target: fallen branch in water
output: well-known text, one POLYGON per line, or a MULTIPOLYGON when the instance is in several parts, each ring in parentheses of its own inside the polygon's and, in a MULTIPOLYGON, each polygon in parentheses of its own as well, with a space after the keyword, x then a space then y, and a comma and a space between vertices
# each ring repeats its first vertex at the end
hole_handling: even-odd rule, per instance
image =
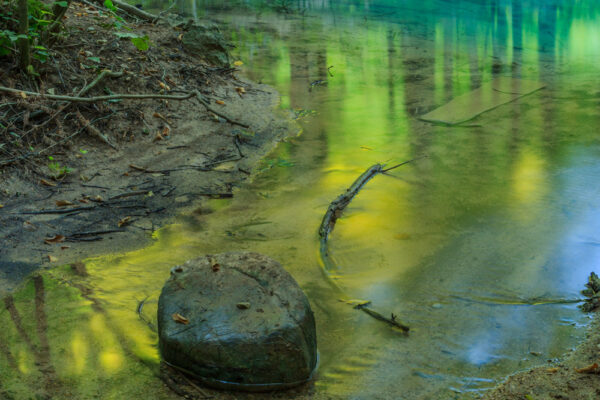
MULTIPOLYGON (((370 167, 357 178, 347 190, 330 203, 319 228, 320 246, 320 257, 326 274, 337 266, 331 259, 328 249, 328 238, 334 227, 337 220, 342 214, 344 210, 365 184, 375 176, 379 174, 384 174, 391 170, 407 164, 421 158, 419 157, 396 165, 386 169, 384 164, 376 164, 370 167)), ((367 303, 354 307, 363 311, 375 319, 385 322, 406 332, 408 332, 410 328, 396 320, 396 316, 392 314, 391 318, 386 318, 381 314, 369 308, 367 303)))
POLYGON ((377 312, 368 308, 366 304, 364 305, 358 305, 353 308, 363 311, 372 317, 383 322, 385 322, 392 326, 400 329, 404 332, 409 332, 410 328, 402 323, 398 320, 397 321, 397 316, 392 313, 390 319, 377 312))

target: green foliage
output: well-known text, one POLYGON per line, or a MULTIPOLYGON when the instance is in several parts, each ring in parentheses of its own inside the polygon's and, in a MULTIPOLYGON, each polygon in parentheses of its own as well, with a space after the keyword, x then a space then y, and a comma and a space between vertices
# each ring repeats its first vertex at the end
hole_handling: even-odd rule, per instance
MULTIPOLYGON (((58 179, 72 172, 72 169, 57 162, 50 162, 47 166, 51 176, 56 179, 58 179)), ((48 158, 52 161, 53 160, 53 156, 48 158)))
MULTIPOLYGON (((16 0, 0 0, 0 56, 8 56, 16 53, 16 41, 21 38, 28 39, 33 45, 31 48, 33 58, 42 63, 46 61, 48 57, 48 53, 47 48, 41 45, 40 40, 42 34, 52 21, 52 13, 47 5, 38 0, 28 0, 29 13, 28 17, 29 27, 29 31, 27 35, 18 35, 18 21, 16 17, 16 0)), ((67 5, 66 1, 60 1, 59 4, 63 4, 67 5)), ((35 72, 31 70, 27 72, 35 72)))
POLYGON ((141 51, 146 51, 149 49, 150 43, 149 37, 147 35, 141 36, 137 34, 130 32, 116 32, 115 35, 120 38, 129 38, 136 48, 141 51))

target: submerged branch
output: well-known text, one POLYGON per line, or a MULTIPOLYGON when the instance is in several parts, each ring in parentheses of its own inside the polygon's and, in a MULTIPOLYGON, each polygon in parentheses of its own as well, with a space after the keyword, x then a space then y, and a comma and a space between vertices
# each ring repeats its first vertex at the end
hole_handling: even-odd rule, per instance
MULTIPOLYGON (((327 274, 336 267, 335 262, 332 261, 328 249, 328 238, 334 227, 337 220, 342 214, 345 209, 362 188, 375 176, 379 174, 385 174, 386 172, 419 159, 415 158, 386 169, 384 164, 376 164, 370 167, 357 178, 347 190, 331 202, 323 218, 319 228, 320 246, 320 256, 323 268, 327 274)), ((368 304, 364 304, 356 307, 376 319, 385 322, 400 329, 404 332, 408 332, 410 328, 396 320, 396 316, 392 314, 391 318, 387 318, 372 309, 368 308, 368 304)))

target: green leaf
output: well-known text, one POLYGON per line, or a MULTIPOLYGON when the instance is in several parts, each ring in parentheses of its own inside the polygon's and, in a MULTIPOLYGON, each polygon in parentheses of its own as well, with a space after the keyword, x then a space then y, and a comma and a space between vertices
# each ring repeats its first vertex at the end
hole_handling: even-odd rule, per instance
POLYGON ((29 64, 26 68, 27 73, 34 76, 39 76, 35 70, 33 66, 33 65, 29 64))
POLYGON ((150 43, 149 38, 146 34, 144 37, 139 37, 131 38, 131 41, 139 51, 147 51, 149 48, 150 43))
POLYGON ((81 149, 78 151, 82 154, 87 154, 88 152, 88 150, 85 150, 81 149))
POLYGON ((99 63, 101 62, 99 57, 88 57, 87 59, 90 61, 94 62, 99 63))
POLYGON ((110 10, 114 12, 118 11, 117 10, 117 8, 116 8, 111 0, 105 0, 104 2, 104 6, 110 10))
POLYGON ((48 158, 51 162, 52 161, 55 159, 51 156, 48 156, 48 158))
POLYGON ((68 7, 68 5, 67 1, 57 1, 55 2, 54 3, 54 4, 59 6, 60 7, 64 8, 68 7))

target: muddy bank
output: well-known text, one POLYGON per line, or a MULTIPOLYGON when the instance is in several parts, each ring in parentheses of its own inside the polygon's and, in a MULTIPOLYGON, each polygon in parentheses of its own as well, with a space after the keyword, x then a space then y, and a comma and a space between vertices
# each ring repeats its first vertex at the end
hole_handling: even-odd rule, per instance
POLYGON ((597 317, 597 313, 593 313, 593 319, 588 328, 585 340, 573 351, 566 354, 561 360, 548 360, 544 365, 510 376, 500 385, 483 396, 483 400, 560 399, 579 400, 600 398, 600 380, 598 366, 600 359, 600 323, 597 317))
MULTIPOLYGON (((2 154, 0 205, 0 295, 6 294, 35 269, 68 263, 99 254, 129 250, 146 245, 157 228, 171 221, 184 210, 207 213, 212 211, 202 207, 202 199, 235 197, 235 188, 250 177, 258 161, 279 141, 297 132, 287 115, 276 114, 278 95, 272 88, 242 79, 243 67, 233 68, 213 67, 186 51, 181 41, 187 33, 168 24, 141 24, 134 26, 140 34, 149 35, 151 46, 147 52, 140 52, 129 42, 106 30, 106 16, 92 6, 76 3, 70 8, 66 24, 72 33, 56 46, 53 61, 42 69, 40 82, 18 82, 6 71, 2 77, 20 90, 46 90, 52 93, 76 92, 96 78, 101 70, 119 71, 120 76, 106 78, 88 92, 89 97, 111 93, 180 95, 192 91, 200 91, 205 104, 194 97, 184 100, 157 99, 127 100, 73 105, 48 123, 50 111, 16 121, 15 128, 33 130, 30 152, 2 154)), ((65 104, 29 97, 18 100, 19 94, 2 93, 2 103, 13 102, 26 109, 54 109, 65 104)))

